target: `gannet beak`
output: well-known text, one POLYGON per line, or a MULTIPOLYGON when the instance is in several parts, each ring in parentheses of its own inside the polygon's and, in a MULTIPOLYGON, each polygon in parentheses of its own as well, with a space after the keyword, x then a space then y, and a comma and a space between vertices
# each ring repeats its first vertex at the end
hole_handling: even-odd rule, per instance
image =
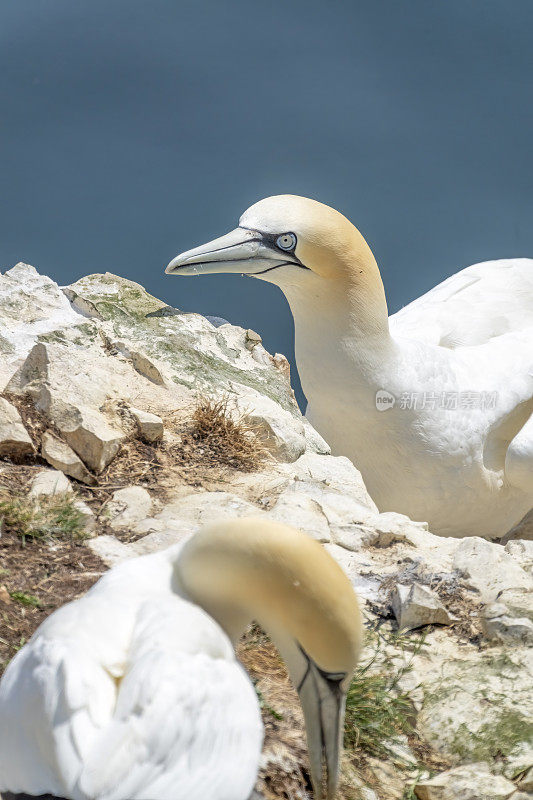
POLYGON ((267 272, 280 266, 292 263, 299 264, 298 260, 290 254, 275 249, 264 235, 256 231, 243 228, 237 228, 227 234, 198 247, 187 251, 174 258, 165 269, 166 274, 185 276, 218 273, 238 273, 250 275, 257 275, 267 272))
POLYGON ((325 766, 326 790, 326 800, 333 800, 336 794, 339 778, 339 763, 342 746, 346 695, 341 687, 341 683, 345 676, 332 678, 321 671, 313 661, 309 660, 309 668, 298 690, 305 720, 310 764, 311 781, 313 786, 314 800, 322 800, 323 768, 325 766))

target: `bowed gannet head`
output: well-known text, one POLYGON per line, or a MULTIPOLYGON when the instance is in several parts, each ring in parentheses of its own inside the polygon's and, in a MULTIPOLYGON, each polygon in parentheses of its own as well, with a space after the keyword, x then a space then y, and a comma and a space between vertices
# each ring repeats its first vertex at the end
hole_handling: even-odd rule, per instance
POLYGON ((192 600, 204 608, 235 640, 251 620, 258 621, 271 636, 286 664, 301 701, 305 719, 313 786, 317 800, 322 797, 322 762, 325 761, 328 800, 334 797, 338 779, 346 694, 362 647, 361 617, 356 596, 350 582, 339 565, 317 542, 290 527, 269 521, 247 518, 211 525, 199 532, 184 546, 177 565, 179 581, 192 600))
POLYGON ((217 273, 241 273, 277 284, 289 296, 292 291, 314 295, 326 292, 333 287, 340 293, 352 292, 364 302, 375 300, 385 305, 383 288, 378 268, 372 253, 363 237, 347 218, 332 208, 314 200, 294 195, 279 195, 264 199, 254 204, 241 216, 238 227, 229 233, 204 245, 185 252, 173 259, 166 268, 166 274, 184 276, 217 273))

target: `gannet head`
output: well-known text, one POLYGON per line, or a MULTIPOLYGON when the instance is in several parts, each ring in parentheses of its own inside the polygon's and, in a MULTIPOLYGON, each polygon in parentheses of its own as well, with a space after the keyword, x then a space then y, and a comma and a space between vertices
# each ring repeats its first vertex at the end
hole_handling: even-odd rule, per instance
POLYGON ((338 781, 346 695, 362 646, 361 617, 356 596, 350 582, 339 565, 316 541, 285 525, 253 518, 246 518, 211 525, 197 533, 183 548, 178 562, 179 580, 190 598, 201 606, 235 639, 249 621, 256 620, 270 634, 286 664, 301 701, 305 719, 313 787, 316 800, 322 797, 323 761, 325 765, 328 800, 334 797, 338 781))
POLYGON ((282 289, 287 285, 304 283, 315 276, 326 279, 356 278, 369 268, 373 274, 377 269, 371 251, 361 234, 342 214, 330 207, 311 199, 292 195, 279 195, 264 199, 254 204, 241 216, 238 227, 226 235, 183 253, 171 260, 165 272, 172 275, 192 275, 234 272, 256 277, 278 284, 282 289))

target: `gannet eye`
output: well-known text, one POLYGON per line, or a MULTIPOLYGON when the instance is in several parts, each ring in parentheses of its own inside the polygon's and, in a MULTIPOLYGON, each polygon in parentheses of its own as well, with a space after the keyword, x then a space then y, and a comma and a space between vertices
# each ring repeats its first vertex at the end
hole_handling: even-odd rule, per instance
POLYGON ((276 245, 281 249, 285 251, 289 251, 294 249, 296 245, 297 241, 295 234, 291 233, 286 233, 279 236, 276 241, 276 245))

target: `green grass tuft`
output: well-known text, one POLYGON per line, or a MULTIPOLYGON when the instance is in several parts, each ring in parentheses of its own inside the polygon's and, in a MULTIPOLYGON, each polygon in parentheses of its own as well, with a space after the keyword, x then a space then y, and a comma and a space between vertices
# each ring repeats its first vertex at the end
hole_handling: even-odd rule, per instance
MULTIPOLYGON (((368 661, 358 667, 347 694, 344 739, 345 748, 351 752, 356 761, 369 757, 392 759, 397 763, 401 760, 394 748, 403 744, 403 737, 412 735, 414 731, 412 723, 413 707, 409 695, 400 689, 400 683, 403 676, 411 670, 411 660, 404 666, 398 669, 392 666, 387 658, 382 659, 380 650, 383 643, 379 633, 374 653, 368 661)), ((415 646, 415 654, 423 645, 423 637, 415 646)))
POLYGON ((81 540, 87 537, 84 522, 84 516, 75 506, 75 496, 68 494, 60 494, 35 500, 23 495, 12 497, 0 494, 0 515, 7 530, 15 533, 25 545, 26 539, 70 539, 81 540))
POLYGON ((38 598, 33 595, 19 591, 13 591, 9 593, 11 598, 22 605, 29 607, 38 608, 42 607, 42 603, 38 598))

